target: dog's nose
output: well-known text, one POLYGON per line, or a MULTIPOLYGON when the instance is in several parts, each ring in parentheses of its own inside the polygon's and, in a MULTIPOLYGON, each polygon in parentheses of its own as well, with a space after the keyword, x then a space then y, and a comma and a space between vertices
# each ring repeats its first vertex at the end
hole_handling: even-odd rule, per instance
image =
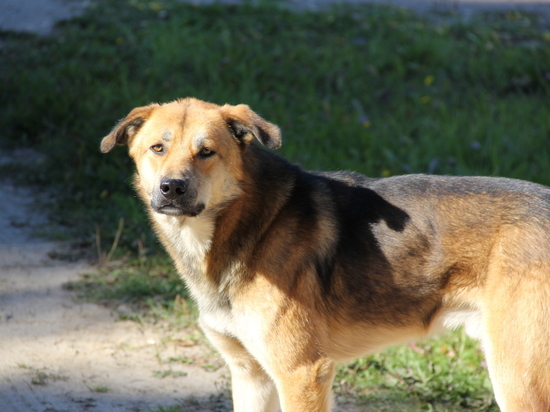
POLYGON ((160 185, 160 191, 164 197, 168 199, 173 200, 180 198, 186 191, 187 185, 185 181, 177 179, 164 179, 160 185))

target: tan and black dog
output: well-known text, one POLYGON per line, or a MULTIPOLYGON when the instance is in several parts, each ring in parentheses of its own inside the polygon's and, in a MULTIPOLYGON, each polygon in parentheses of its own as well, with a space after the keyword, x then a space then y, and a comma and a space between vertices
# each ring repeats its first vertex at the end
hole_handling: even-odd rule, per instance
POLYGON ((280 128, 262 119, 246 105, 220 106, 191 98, 133 109, 101 143, 101 151, 108 152, 116 145, 129 144, 129 152, 138 167, 134 183, 147 208, 156 231, 199 306, 201 328, 224 357, 231 370, 235 412, 304 412, 329 411, 336 364, 388 346, 461 325, 473 336, 481 340, 499 407, 505 412, 550 411, 550 187, 503 178, 414 175, 376 179, 348 172, 309 173, 254 143, 254 138, 272 150, 281 146, 280 128))

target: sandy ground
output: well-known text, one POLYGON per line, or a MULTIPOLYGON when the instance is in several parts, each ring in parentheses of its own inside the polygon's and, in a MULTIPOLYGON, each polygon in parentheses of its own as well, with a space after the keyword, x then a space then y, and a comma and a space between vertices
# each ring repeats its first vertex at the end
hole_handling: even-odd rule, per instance
POLYGON ((0 289, 0 407, 0 411, 145 411, 154 406, 187 405, 186 410, 213 410, 213 401, 208 399, 211 394, 220 392, 226 384, 223 377, 224 367, 211 373, 200 367, 209 363, 211 354, 208 348, 194 343, 184 331, 172 331, 162 327, 144 326, 128 321, 115 322, 117 313, 98 305, 75 302, 70 293, 61 288, 67 280, 76 280, 78 274, 94 269, 82 263, 65 264, 49 259, 46 252, 59 246, 45 243, 35 243, 31 245, 0 245, 0 289), (193 365, 165 363, 169 358, 182 356, 195 360, 193 365))

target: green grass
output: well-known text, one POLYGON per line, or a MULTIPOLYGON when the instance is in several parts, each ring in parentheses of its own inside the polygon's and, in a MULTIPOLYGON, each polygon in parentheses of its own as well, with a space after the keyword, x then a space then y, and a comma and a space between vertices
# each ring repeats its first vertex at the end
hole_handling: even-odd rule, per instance
POLYGON ((124 305, 125 310, 119 313, 119 319, 129 319, 141 322, 167 322, 171 325, 183 327, 188 325, 196 320, 196 308, 189 299, 187 289, 177 274, 169 258, 162 254, 158 254, 143 260, 133 259, 118 265, 101 268, 96 272, 82 275, 80 280, 67 283, 63 287, 76 293, 80 298, 110 305, 124 305))
POLYGON ((90 391, 97 393, 107 393, 111 390, 109 387, 99 385, 101 386, 87 387, 91 390, 90 391))
POLYGON ((247 103, 267 119, 281 125, 284 135, 282 154, 309 169, 348 169, 375 176, 416 172, 500 175, 550 183, 550 155, 545 141, 550 137, 550 109, 547 103, 550 90, 550 45, 548 29, 538 27, 535 17, 513 14, 489 17, 468 24, 432 22, 400 9, 374 6, 335 9, 326 13, 294 13, 269 7, 199 7, 159 1, 113 0, 96 4, 85 16, 60 24, 56 35, 48 38, 3 33, 0 60, 0 122, 3 131, 0 144, 9 147, 33 146, 49 156, 25 175, 25 180, 52 188, 60 196, 52 211, 53 218, 77 232, 93 235, 96 222, 112 240, 120 216, 127 222, 121 245, 136 251, 139 238, 151 249, 157 248, 144 221, 144 212, 128 184, 133 166, 122 148, 104 157, 97 148, 101 137, 135 106, 191 95, 214 102, 247 103))
POLYGON ((466 337, 462 331, 456 331, 451 333, 415 344, 405 345, 389 348, 385 352, 369 356, 339 368, 335 386, 337 393, 352 393, 359 402, 381 410, 402 410, 404 404, 411 410, 457 411, 470 410, 497 411, 491 391, 491 385, 486 370, 480 367, 483 359, 477 343, 466 337))
MULTIPOLYGON (((377 177, 416 172, 447 174, 500 175, 550 184, 550 28, 542 26, 535 16, 515 13, 481 14, 465 24, 451 17, 424 18, 402 9, 379 6, 343 7, 322 13, 285 11, 269 5, 197 7, 165 1, 112 0, 95 3, 84 16, 59 24, 54 35, 45 38, 5 32, 0 33, 0 146, 7 148, 32 147, 47 155, 46 159, 26 164, 24 168, 1 166, 0 172, 38 185, 57 195, 51 207, 52 218, 94 248, 99 237, 105 247, 113 242, 121 217, 125 223, 114 261, 130 255, 130 263, 67 285, 90 299, 128 304, 136 311, 135 319, 142 321, 165 319, 181 324, 192 321, 193 308, 187 306, 187 293, 151 234, 143 209, 128 183, 133 167, 123 148, 105 156, 98 153, 99 140, 135 106, 192 96, 218 103, 246 103, 267 119, 280 125, 284 136, 281 154, 309 169, 349 169, 377 177)), ((340 368, 335 388, 341 397, 348 394, 381 410, 495 410, 477 346, 460 332, 413 347, 400 346, 340 368)))
POLYGON ((29 375, 31 376, 31 384, 35 385, 46 386, 51 382, 60 381, 68 381, 69 377, 53 373, 49 373, 46 368, 37 368, 23 364, 18 364, 19 368, 27 370, 29 375))

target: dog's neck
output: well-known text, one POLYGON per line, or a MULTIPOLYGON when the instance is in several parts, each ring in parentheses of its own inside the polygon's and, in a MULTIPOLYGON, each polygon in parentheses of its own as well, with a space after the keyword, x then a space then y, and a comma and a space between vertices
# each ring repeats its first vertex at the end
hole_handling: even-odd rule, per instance
POLYGON ((247 265, 253 257, 254 250, 279 213, 286 203, 292 191, 296 172, 298 168, 294 166, 289 168, 286 160, 261 148, 251 145, 243 155, 244 178, 241 183, 242 194, 233 200, 217 215, 215 231, 213 236, 211 249, 207 256, 210 274, 216 279, 216 272, 224 271, 226 266, 230 266, 237 262, 247 265))

